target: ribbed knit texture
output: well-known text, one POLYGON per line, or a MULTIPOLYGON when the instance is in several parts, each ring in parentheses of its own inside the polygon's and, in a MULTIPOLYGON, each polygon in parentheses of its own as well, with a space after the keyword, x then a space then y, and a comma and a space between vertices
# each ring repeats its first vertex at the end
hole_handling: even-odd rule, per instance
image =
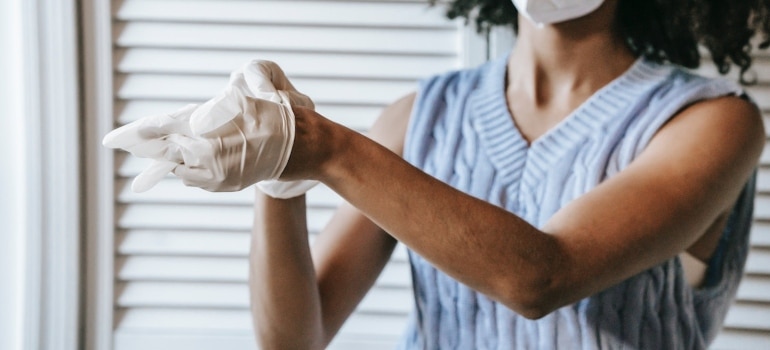
MULTIPOLYGON (((658 65, 639 58, 626 72, 596 93, 560 123, 530 145, 520 134, 507 108, 504 92, 507 56, 475 69, 452 72, 424 80, 421 84, 408 129, 404 153, 405 159, 422 170, 460 190, 511 211, 539 228, 560 208, 625 168, 641 153, 659 128, 681 109, 697 101, 727 95, 743 95, 741 87, 727 81, 702 78, 668 65, 658 65)), ((691 288, 685 280, 680 261, 674 258, 595 295, 559 309, 539 320, 529 320, 449 277, 410 250, 416 308, 399 348, 408 349, 704 349, 719 331, 730 302, 735 294, 745 262, 753 204, 753 178, 747 184, 731 215, 715 257, 710 261, 706 285, 698 289, 691 288)), ((516 266, 510 266, 510 273, 516 274, 516 266)))

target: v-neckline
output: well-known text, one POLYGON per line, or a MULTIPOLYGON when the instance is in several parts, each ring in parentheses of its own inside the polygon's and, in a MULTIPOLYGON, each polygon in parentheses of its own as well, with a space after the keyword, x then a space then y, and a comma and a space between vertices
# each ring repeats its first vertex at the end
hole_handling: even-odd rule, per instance
POLYGON ((659 81, 671 71, 667 67, 655 64, 639 58, 624 72, 594 93, 563 119, 530 143, 520 132, 509 110, 505 90, 508 55, 504 56, 492 62, 486 74, 481 80, 470 102, 474 127, 480 135, 480 142, 484 147, 498 172, 510 182, 528 174, 531 182, 541 177, 548 167, 575 144, 600 129, 634 100, 647 90, 646 86, 650 86, 659 81))
POLYGON ((642 64, 643 58, 639 57, 625 70, 619 75, 600 88, 596 91, 558 122, 549 128, 539 136, 532 140, 528 140, 521 131, 517 125, 515 118, 510 112, 506 90, 509 57, 504 60, 501 85, 501 93, 506 106, 506 113, 513 126, 516 136, 524 141, 529 149, 535 148, 539 144, 548 141, 543 141, 553 137, 552 135, 558 133, 558 129, 567 127, 572 122, 571 119, 583 118, 584 115, 583 110, 592 104, 593 100, 600 99, 602 95, 606 95, 608 91, 613 89, 615 85, 619 84, 625 80, 628 75, 633 73, 637 68, 637 66, 642 64))

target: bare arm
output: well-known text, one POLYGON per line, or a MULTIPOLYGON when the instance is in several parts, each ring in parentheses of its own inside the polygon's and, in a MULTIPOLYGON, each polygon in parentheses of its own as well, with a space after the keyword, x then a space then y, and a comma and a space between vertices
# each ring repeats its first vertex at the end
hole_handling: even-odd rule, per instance
POLYGON ((254 222, 250 255, 250 285, 251 304, 258 341, 263 349, 289 348, 296 349, 315 349, 322 348, 321 306, 308 244, 304 196, 285 200, 273 199, 258 192, 256 196, 254 222))
MULTIPOLYGON (((389 236, 352 206, 345 204, 337 211, 328 225, 319 236, 311 251, 308 244, 305 200, 304 196, 287 200, 273 199, 257 191, 250 261, 250 287, 252 311, 258 341, 262 349, 319 349, 327 345, 373 284, 387 262, 396 244, 396 240, 389 236)), ((370 137, 396 154, 401 154, 404 134, 414 95, 409 95, 387 108, 372 129, 370 137)), ((318 129, 317 120, 298 120, 305 129, 318 129)), ((325 138, 313 142, 327 142, 325 138)))
MULTIPOLYGON (((595 293, 679 253, 695 242, 715 219, 732 205, 756 163, 765 140, 760 114, 752 105, 734 96, 699 103, 683 111, 662 129, 643 153, 630 167, 556 213, 541 231, 511 213, 453 189, 413 167, 388 150, 345 129, 328 124, 323 131, 333 142, 321 152, 326 156, 316 169, 306 167, 303 175, 319 178, 389 233, 424 257, 447 274, 530 318, 538 318, 557 308, 595 293)), ((306 118, 319 117, 307 111, 306 118)))

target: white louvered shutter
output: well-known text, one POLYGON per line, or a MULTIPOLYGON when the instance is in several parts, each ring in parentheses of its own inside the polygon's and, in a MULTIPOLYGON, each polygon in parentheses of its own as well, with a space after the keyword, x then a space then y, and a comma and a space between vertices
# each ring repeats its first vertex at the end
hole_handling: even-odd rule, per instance
MULTIPOLYGON (((279 62, 299 90, 313 98, 320 113, 359 131, 366 131, 384 106, 416 88, 415 81, 427 75, 461 67, 469 61, 466 46, 479 41, 461 23, 445 20, 442 8, 430 8, 425 1, 362 1, 126 0, 113 2, 115 126, 152 114, 173 111, 190 102, 200 102, 215 95, 226 84, 229 72, 255 57, 279 62)), ((115 349, 252 349, 255 345, 248 305, 247 260, 251 224, 253 190, 213 194, 184 186, 170 176, 149 192, 134 195, 130 190, 130 180, 149 163, 118 151, 115 164, 115 311, 113 341, 115 349)), ((412 306, 409 269, 404 248, 400 246, 375 286, 343 328, 331 348, 340 349, 392 349, 404 329, 406 317, 412 306)), ((320 231, 341 199, 331 191, 320 186, 308 193, 308 219, 311 236, 320 231)))
MULTIPOLYGON (((711 349, 740 350, 755 349, 759 350, 770 349, 770 142, 765 147, 758 172, 757 191, 755 203, 754 222, 751 234, 751 247, 746 267, 746 273, 738 291, 737 300, 728 313, 724 329, 712 345, 711 349)), ((770 133, 770 53, 766 51, 755 54, 752 69, 757 75, 757 84, 745 88, 762 110, 766 131, 770 133)), ((716 69, 712 63, 704 60, 704 66, 700 70, 704 75, 717 76, 716 69)), ((737 80, 737 69, 733 68, 732 78, 737 80)))

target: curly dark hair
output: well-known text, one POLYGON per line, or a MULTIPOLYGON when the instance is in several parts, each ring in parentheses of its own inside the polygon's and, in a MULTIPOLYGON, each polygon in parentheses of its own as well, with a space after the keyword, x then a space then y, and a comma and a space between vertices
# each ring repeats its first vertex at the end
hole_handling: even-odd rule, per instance
MULTIPOLYGON (((752 63, 751 53, 753 46, 751 41, 756 35, 759 39, 758 47, 765 50, 770 44, 770 0, 619 0, 618 5, 618 15, 620 30, 633 54, 659 63, 669 62, 689 68, 697 68, 701 60, 699 45, 708 50, 712 59, 721 74, 726 74, 734 63, 739 67, 741 83, 752 84, 745 76, 752 63)), ((475 21, 480 32, 488 30, 493 26, 508 25, 516 30, 518 25, 518 13, 511 0, 452 0, 447 6, 447 16, 451 19, 460 17, 475 21)), ((432 5, 437 0, 429 0, 432 5)))

